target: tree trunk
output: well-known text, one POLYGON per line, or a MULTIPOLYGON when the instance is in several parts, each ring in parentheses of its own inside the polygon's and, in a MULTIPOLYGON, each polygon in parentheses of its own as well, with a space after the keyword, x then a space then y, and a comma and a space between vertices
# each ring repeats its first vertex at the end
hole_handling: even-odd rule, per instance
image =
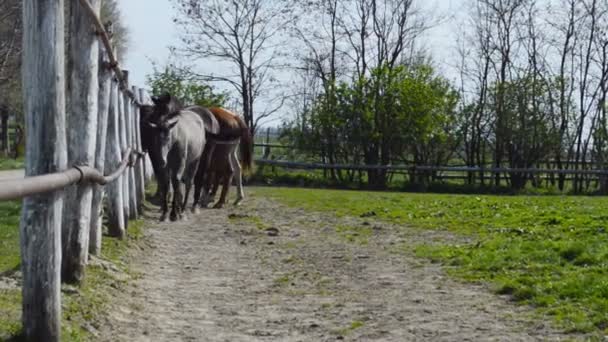
MULTIPOLYGON (((67 162, 65 127, 64 28, 63 0, 23 0, 23 16, 24 28, 22 73, 25 121, 27 129, 26 168, 26 177, 66 170, 67 162)), ((25 337, 30 341, 60 341, 61 304, 60 285, 61 255, 61 221, 63 205, 63 190, 58 192, 28 197, 24 200, 20 224, 21 269, 23 274, 22 297, 22 319, 25 337)))
MULTIPOLYGON (((105 51, 101 46, 99 50, 100 55, 99 76, 98 116, 98 124, 96 150, 95 168, 103 172, 105 167, 106 149, 106 142, 108 123, 108 115, 110 99, 110 92, 112 72, 107 66, 106 62, 105 51)), ((89 252, 95 255, 99 255, 101 250, 102 230, 103 200, 105 189, 99 185, 94 185, 93 194, 89 240, 89 252)))
MULTIPOLYGON (((120 96, 117 81, 112 80, 111 84, 109 102, 107 135, 105 155, 105 173, 107 174, 116 170, 122 160, 122 151, 120 142, 119 103, 120 96)), ((124 177, 120 176, 112 183, 106 185, 105 189, 107 193, 107 214, 109 235, 114 237, 123 238, 125 234, 125 222, 123 200, 123 185, 124 177)))
POLYGON ((8 128, 8 123, 9 113, 5 107, 0 107, 0 140, 1 146, 0 153, 8 157, 9 153, 9 149, 8 128))
MULTIPOLYGON (((86 165, 93 166, 95 162, 95 156, 97 131, 99 85, 98 81, 99 45, 97 37, 92 29, 93 25, 89 15, 78 1, 72 1, 70 14, 69 71, 67 119, 68 137, 68 164, 73 165, 86 165)), ((80 283, 83 278, 88 257, 89 243, 89 232, 91 217, 91 209, 93 192, 91 184, 80 184, 66 189, 66 202, 64 207, 63 228, 62 281, 69 283, 80 283)), ((100 0, 88 0, 98 15, 100 9, 100 0)))

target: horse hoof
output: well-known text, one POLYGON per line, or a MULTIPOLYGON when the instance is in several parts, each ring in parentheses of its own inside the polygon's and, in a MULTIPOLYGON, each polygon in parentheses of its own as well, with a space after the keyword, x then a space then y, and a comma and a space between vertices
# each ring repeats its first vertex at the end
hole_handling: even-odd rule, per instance
POLYGON ((166 222, 167 218, 166 215, 163 215, 161 216, 159 221, 162 222, 166 222))
POLYGON ((195 206, 195 207, 192 208, 191 211, 194 215, 195 213, 195 215, 200 213, 200 212, 199 208, 195 206))
POLYGON ((170 221, 174 222, 178 220, 178 216, 174 214, 173 214, 171 215, 170 216, 170 221))
POLYGON ((234 206, 239 206, 241 203, 243 199, 244 198, 240 198, 238 199, 234 202, 234 206))
POLYGON ((219 202, 212 207, 215 209, 219 209, 223 208, 224 204, 224 203, 219 202))

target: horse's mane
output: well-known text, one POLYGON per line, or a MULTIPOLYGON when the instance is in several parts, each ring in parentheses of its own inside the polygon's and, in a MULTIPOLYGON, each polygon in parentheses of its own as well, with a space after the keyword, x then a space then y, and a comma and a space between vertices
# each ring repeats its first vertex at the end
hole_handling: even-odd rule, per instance
POLYGON ((180 111, 184 108, 182 104, 178 99, 173 96, 171 96, 170 101, 166 104, 167 106, 167 110, 168 116, 172 117, 178 115, 179 115, 180 111))

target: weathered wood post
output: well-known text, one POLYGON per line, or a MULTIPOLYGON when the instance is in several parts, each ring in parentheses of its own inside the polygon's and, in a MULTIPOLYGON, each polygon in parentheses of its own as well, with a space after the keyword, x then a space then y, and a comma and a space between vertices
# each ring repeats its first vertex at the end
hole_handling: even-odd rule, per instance
MULTIPOLYGON (((27 139, 26 152, 26 177, 61 171, 67 167, 67 154, 65 130, 64 27, 64 0, 23 0, 23 54, 22 71, 24 106, 27 139)), ((63 191, 28 197, 23 202, 20 230, 21 266, 23 276, 22 295, 22 320, 26 339, 30 341, 60 341, 61 306, 60 285, 61 255, 61 222, 63 206, 63 191)))
MULTIPOLYGON (((141 215, 143 211, 143 205, 145 193, 144 166, 144 158, 138 158, 135 165, 136 196, 137 206, 137 210, 141 215)), ((133 133, 135 149, 142 152, 140 128, 140 116, 139 105, 142 101, 138 87, 133 86, 132 91, 138 102, 133 102, 133 116, 132 114, 133 122, 133 133)))
MULTIPOLYGON (((152 164, 148 152, 143 160, 144 170, 144 174, 145 184, 152 180, 154 176, 154 172, 152 164)), ((142 105, 152 103, 149 97, 146 93, 144 89, 140 88, 139 91, 139 101, 142 105)), ((142 146, 141 135, 141 126, 139 127, 140 131, 139 135, 140 139, 140 146, 142 146)), ((145 187, 144 189, 144 198, 145 196, 145 187)))
MULTIPOLYGON (((106 151, 105 174, 115 171, 122 159, 122 150, 120 140, 119 107, 119 100, 121 97, 119 93, 119 85, 117 80, 113 79, 111 83, 108 113, 108 123, 106 143, 106 151)), ((111 183, 106 185, 108 229, 110 236, 117 237, 122 239, 125 235, 125 222, 123 200, 123 177, 121 176, 111 183)))
MULTIPOLYGON (((118 111, 120 139, 120 143, 121 151, 126 151, 128 147, 127 137, 126 130, 126 121, 124 101, 124 96, 123 94, 125 89, 120 88, 118 94, 118 111)), ((129 213, 130 215, 129 206, 129 174, 126 170, 121 177, 122 181, 123 189, 122 189, 124 220, 125 229, 128 229, 129 213)), ((124 84, 128 84, 128 72, 123 70, 125 80, 124 84)))
MULTIPOLYGON (((130 147, 134 147, 133 140, 132 113, 132 100, 129 96, 128 92, 129 88, 127 87, 123 93, 124 99, 125 128, 127 148, 130 147)), ((129 205, 128 214, 129 219, 137 219, 138 215, 137 214, 136 191, 135 186, 135 176, 133 164, 127 169, 126 173, 128 177, 128 194, 129 192, 128 201, 129 205)))
MULTIPOLYGON (((106 138, 108 134, 108 114, 110 102, 110 90, 112 82, 112 72, 109 67, 109 61, 104 47, 100 45, 99 50, 99 73, 98 122, 96 152, 95 168, 103 172, 105 167, 106 149, 106 138)), ((94 255, 99 255, 101 250, 102 232, 103 199, 105 190, 102 186, 94 184, 91 214, 89 241, 89 252, 94 255)))
MULTIPOLYGON (((68 164, 73 165, 84 165, 93 166, 95 162, 95 156, 97 132, 99 84, 98 80, 99 44, 92 20, 86 10, 79 1, 70 1, 69 36, 69 72, 67 105, 68 151, 68 164)), ((62 281, 69 283, 80 283, 84 277, 85 267, 88 259, 89 241, 89 234, 93 188, 91 184, 79 184, 66 189, 66 201, 64 206, 63 229, 62 281)), ((88 0, 97 15, 100 11, 101 0, 88 0)))

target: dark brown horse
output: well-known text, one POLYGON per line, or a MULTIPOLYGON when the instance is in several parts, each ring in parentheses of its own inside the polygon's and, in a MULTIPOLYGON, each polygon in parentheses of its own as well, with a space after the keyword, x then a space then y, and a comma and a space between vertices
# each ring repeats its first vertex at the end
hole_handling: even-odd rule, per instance
POLYGON ((228 191, 233 177, 236 177, 237 191, 237 198, 234 204, 238 205, 244 198, 242 183, 242 169, 250 169, 252 165, 253 140, 249 128, 241 118, 235 114, 222 108, 213 107, 208 109, 219 123, 219 134, 208 134, 208 143, 205 148, 199 169, 195 179, 195 190, 194 205, 206 206, 217 189, 221 180, 223 184, 222 192, 219 200, 214 207, 219 209, 225 204, 228 191), (237 148, 240 143, 243 165, 239 161, 237 148))

